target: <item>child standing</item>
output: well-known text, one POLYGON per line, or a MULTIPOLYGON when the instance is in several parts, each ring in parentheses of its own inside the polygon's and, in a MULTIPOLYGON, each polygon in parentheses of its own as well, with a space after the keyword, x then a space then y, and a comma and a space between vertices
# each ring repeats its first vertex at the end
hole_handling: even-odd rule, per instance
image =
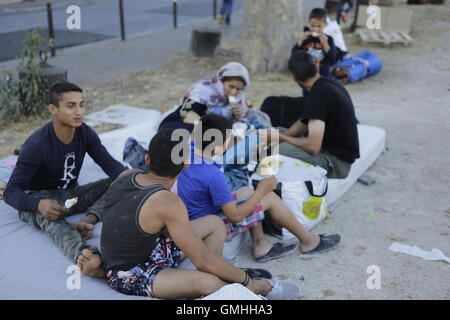
POLYGON ((230 25, 231 21, 231 17, 233 9, 233 0, 223 0, 218 19, 219 24, 223 24, 223 20, 225 17, 225 23, 226 25, 230 25))
POLYGON ((341 19, 343 23, 345 23, 347 19, 347 15, 352 9, 354 5, 353 2, 353 0, 340 0, 338 5, 337 8, 337 13, 336 20, 339 25, 341 19), (344 10, 345 5, 347 5, 347 6, 344 10))
POLYGON ((331 36, 328 36, 323 32, 327 24, 326 22, 327 14, 326 10, 321 8, 316 8, 311 11, 309 18, 309 27, 306 26, 303 34, 295 45, 292 50, 292 54, 296 54, 300 51, 306 51, 316 59, 320 61, 320 76, 329 76, 330 74, 331 66, 337 61, 337 51, 333 40, 331 36))

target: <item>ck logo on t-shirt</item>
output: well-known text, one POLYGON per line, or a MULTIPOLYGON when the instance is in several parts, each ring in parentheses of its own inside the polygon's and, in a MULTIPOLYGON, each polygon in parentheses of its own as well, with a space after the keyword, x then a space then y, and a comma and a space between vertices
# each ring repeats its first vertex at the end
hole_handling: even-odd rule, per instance
POLYGON ((72 153, 68 153, 65 157, 64 170, 63 178, 61 180, 65 182, 64 186, 60 189, 66 189, 72 180, 76 179, 77 177, 72 174, 72 171, 76 168, 75 163, 75 154, 73 151, 72 153))

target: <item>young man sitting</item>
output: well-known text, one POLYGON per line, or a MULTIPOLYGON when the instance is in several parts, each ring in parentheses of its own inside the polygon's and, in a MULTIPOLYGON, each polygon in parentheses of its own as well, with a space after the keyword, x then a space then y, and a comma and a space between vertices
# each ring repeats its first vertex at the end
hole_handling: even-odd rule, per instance
POLYGON ((236 193, 232 193, 221 170, 221 165, 217 164, 214 159, 221 156, 226 149, 231 137, 232 123, 225 118, 214 114, 203 116, 194 130, 194 140, 191 145, 191 162, 189 167, 181 173, 177 183, 178 194, 185 204, 189 214, 189 219, 194 221, 205 216, 219 216, 225 223, 227 231, 227 240, 249 229, 252 237, 253 249, 253 255, 257 262, 264 262, 284 256, 294 251, 297 246, 295 244, 286 246, 280 243, 273 244, 265 238, 261 223, 264 217, 264 210, 269 211, 271 216, 278 224, 287 229, 299 239, 301 252, 306 254, 319 252, 330 249, 340 242, 340 235, 317 236, 306 230, 272 190, 277 186, 277 180, 273 177, 262 180, 254 191, 248 187, 241 188, 236 193), (215 137, 212 143, 208 137, 215 137))
POLYGON ((318 63, 305 51, 291 56, 288 64, 292 79, 302 88, 310 92, 304 106, 298 105, 302 109, 300 118, 289 129, 273 130, 260 130, 260 136, 263 141, 269 141, 274 148, 279 143, 279 153, 291 157, 296 158, 321 167, 328 171, 328 178, 346 178, 355 159, 359 158, 359 144, 356 118, 353 104, 350 96, 346 89, 336 81, 332 79, 321 77, 318 71, 319 67, 318 63))
POLYGON ((88 248, 94 252, 98 252, 97 248, 86 244, 83 238, 90 238, 94 226, 89 221, 94 217, 92 216, 72 224, 66 222, 65 217, 77 213, 88 212, 98 215, 102 214, 98 204, 94 205, 108 188, 111 179, 115 179, 125 168, 108 153, 97 135, 90 127, 83 123, 83 116, 85 112, 85 103, 82 91, 78 86, 66 82, 55 84, 50 91, 50 103, 48 107, 53 120, 35 132, 26 140, 21 149, 17 163, 4 193, 4 199, 6 203, 18 210, 20 219, 46 232, 58 248, 71 261, 76 262, 83 249, 88 248), (88 153, 110 178, 79 187, 77 182, 80 170, 86 153, 88 153), (77 198, 77 203, 69 209, 64 205, 64 201, 72 198, 77 198))
POLYGON ((220 257, 225 237, 225 230, 222 222, 217 216, 208 216, 189 223, 186 207, 177 195, 169 191, 175 182, 181 170, 187 166, 182 161, 176 162, 172 157, 172 150, 180 143, 172 139, 173 129, 164 129, 157 133, 150 143, 149 152, 145 157, 145 162, 151 170, 147 173, 135 169, 126 171, 116 180, 111 185, 104 197, 107 213, 104 217, 101 239, 101 257, 85 249, 77 264, 91 274, 106 275, 110 286, 121 293, 167 299, 195 298, 215 292, 227 283, 240 283, 257 294, 262 294, 269 299, 296 298, 299 292, 298 286, 290 281, 282 280, 251 279, 247 272, 231 265, 220 257), (182 270, 177 268, 183 256, 187 256, 198 270, 182 270))

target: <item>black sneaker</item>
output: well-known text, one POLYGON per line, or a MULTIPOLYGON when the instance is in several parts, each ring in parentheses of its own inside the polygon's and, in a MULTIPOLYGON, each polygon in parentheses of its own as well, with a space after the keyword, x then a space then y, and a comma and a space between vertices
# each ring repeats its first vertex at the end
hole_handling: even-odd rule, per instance
POLYGON ((272 279, 272 274, 268 271, 264 269, 243 268, 242 268, 245 272, 246 271, 250 278, 253 279, 259 278, 272 279))
POLYGON ((308 255, 322 253, 335 249, 340 242, 341 238, 339 234, 334 234, 330 235, 320 234, 319 237, 320 237, 320 241, 319 245, 315 249, 305 252, 301 254, 308 255))

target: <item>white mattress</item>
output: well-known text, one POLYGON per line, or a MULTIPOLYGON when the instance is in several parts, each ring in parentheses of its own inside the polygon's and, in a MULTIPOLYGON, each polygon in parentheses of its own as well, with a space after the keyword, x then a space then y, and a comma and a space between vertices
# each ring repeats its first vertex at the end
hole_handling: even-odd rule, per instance
POLYGON ((360 158, 355 161, 352 166, 349 175, 346 179, 329 179, 329 185, 326 199, 330 212, 334 210, 342 197, 355 183, 360 176, 366 171, 385 150, 386 142, 386 133, 384 129, 378 127, 366 125, 358 125, 358 131, 360 146, 360 158))
MULTIPOLYGON (((132 297, 120 294, 109 288, 105 280, 90 278, 81 276, 80 289, 71 289, 67 288, 67 282, 74 278, 74 273, 65 273, 73 264, 59 252, 48 237, 42 232, 27 225, 20 221, 15 210, 0 200, 0 299, 147 299, 140 297, 132 297)), ((327 196, 328 202, 333 209, 342 196, 355 182, 360 175, 371 166, 383 151, 385 146, 385 130, 376 127, 359 125, 359 129, 361 148, 361 159, 357 160, 353 166, 349 177, 344 180, 331 179, 327 196)), ((146 146, 155 132, 154 125, 158 119, 151 119, 143 123, 105 133, 100 135, 102 141, 114 157, 118 160, 122 161, 122 150, 125 140, 131 135, 146 146)), ((79 184, 84 184, 105 176, 93 161, 87 157, 80 175, 79 184)), ((224 252, 224 258, 231 259, 236 256, 243 244, 249 239, 247 233, 242 237, 236 238, 232 243, 227 243, 224 252)), ((99 246, 101 224, 97 224, 95 230, 93 238, 87 242, 99 246)), ((68 220, 78 220, 82 215, 75 215, 68 220)), ((185 268, 190 268, 188 261, 185 268)))
MULTIPOLYGON (((80 289, 69 289, 66 283, 71 283, 70 287, 77 287, 73 273, 65 273, 74 264, 62 255, 49 238, 42 231, 24 224, 18 217, 17 212, 0 200, 0 299, 125 299, 143 299, 139 297, 130 297, 116 292, 110 288, 105 280, 97 279, 81 276, 80 282, 80 289)), ((88 242, 95 245, 99 244, 101 224, 97 224, 94 235, 88 242)), ((81 217, 81 215, 70 217, 69 221, 81 217)))

